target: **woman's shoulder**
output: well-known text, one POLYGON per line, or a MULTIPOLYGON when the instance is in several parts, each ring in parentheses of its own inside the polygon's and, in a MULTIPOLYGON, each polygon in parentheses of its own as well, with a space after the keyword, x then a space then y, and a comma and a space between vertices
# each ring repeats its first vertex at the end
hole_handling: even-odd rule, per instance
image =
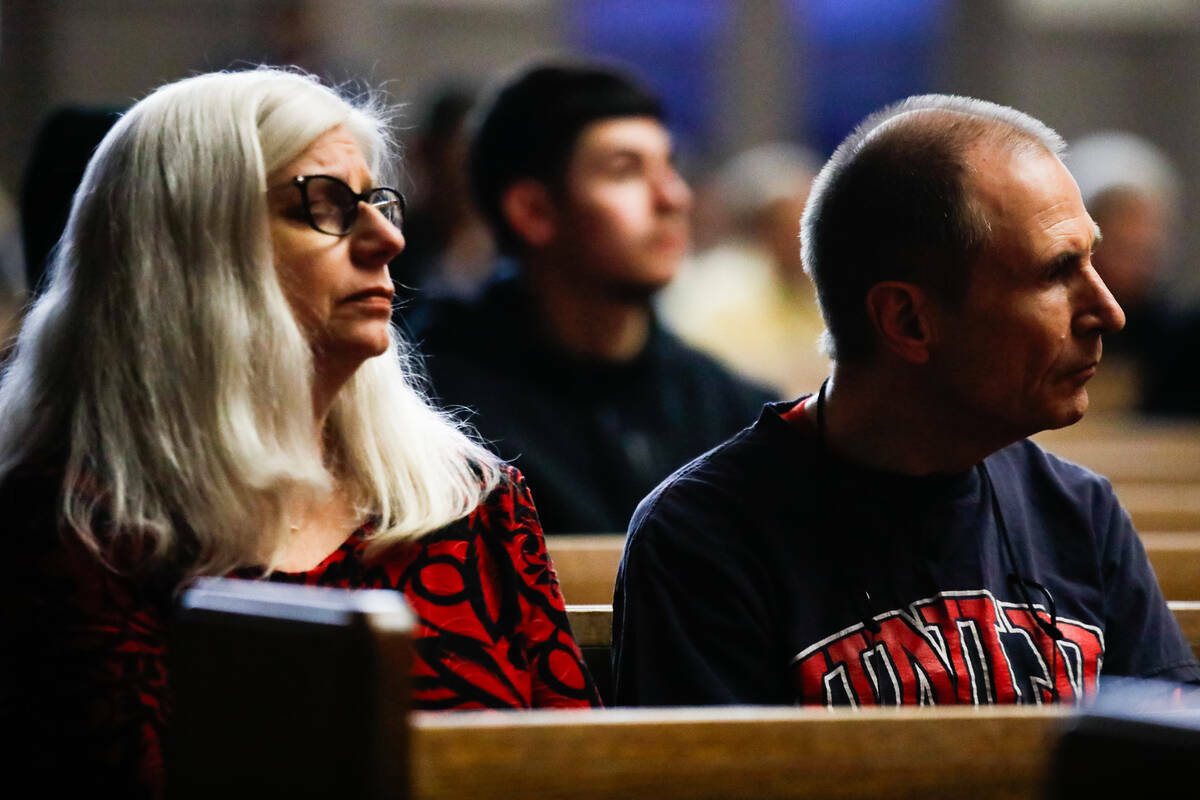
POLYGON ((481 533, 488 532, 503 536, 521 533, 543 535, 531 491, 520 471, 509 464, 500 464, 499 477, 495 486, 485 498, 467 517, 467 523, 470 528, 481 533))
MULTIPOLYGON (((419 541, 417 563, 434 556, 441 558, 448 556, 476 564, 485 571, 494 572, 499 565, 511 563, 514 571, 527 576, 546 569, 549 560, 545 539, 530 490, 520 472, 509 465, 501 465, 497 483, 480 503, 466 516, 424 537, 419 541)), ((501 569, 501 573, 511 570, 501 569)))
POLYGON ((553 573, 543 530, 535 507, 533 494, 519 470, 507 464, 502 464, 498 483, 481 504, 464 520, 467 536, 474 544, 475 551, 488 561, 498 558, 511 562, 515 571, 527 582, 539 586, 553 597, 558 598, 557 580, 553 573), (501 552, 507 553, 507 557, 500 557, 501 552))

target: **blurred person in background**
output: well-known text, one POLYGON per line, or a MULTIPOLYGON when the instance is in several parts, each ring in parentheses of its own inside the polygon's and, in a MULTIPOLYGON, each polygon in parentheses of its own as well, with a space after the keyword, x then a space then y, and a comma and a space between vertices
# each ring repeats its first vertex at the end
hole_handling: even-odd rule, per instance
POLYGON ((651 304, 655 294, 672 280, 688 247, 691 192, 674 167, 672 143, 659 99, 630 77, 606 66, 577 63, 543 63, 530 66, 504 82, 481 108, 469 151, 473 195, 506 260, 475 299, 439 298, 406 316, 424 353, 435 392, 444 402, 477 410, 472 421, 505 459, 513 460, 534 484, 547 532, 621 532, 639 499, 678 466, 754 420, 770 392, 736 378, 709 357, 684 345, 659 324, 651 304))
POLYGON ((662 293, 659 304, 665 323, 688 343, 718 358, 727 367, 776 388, 780 396, 797 396, 822 379, 828 370, 828 360, 819 351, 818 340, 824 328, 811 279, 804 273, 799 246, 799 223, 812 181, 821 164, 814 153, 789 143, 770 143, 745 151, 727 163, 711 183, 713 200, 723 203, 732 230, 724 240, 690 260, 676 280, 662 293))
POLYGON ((18 328, 27 292, 27 282, 25 273, 18 214, 16 208, 7 192, 0 188, 0 363, 5 359, 11 345, 11 338, 18 328))
POLYGON ((1171 399, 1176 344, 1191 316, 1171 293, 1172 270, 1176 265, 1181 204, 1181 181, 1178 170, 1155 144, 1128 132, 1105 131, 1081 137, 1067 152, 1065 161, 1079 185, 1084 202, 1103 234, 1094 252, 1094 265, 1126 313, 1127 327, 1105 340, 1106 368, 1093 387, 1094 409, 1160 411, 1171 399))
POLYGON ((46 287, 27 317, 0 389, 0 511, 8 566, 0 596, 0 728, 15 759, 46 795, 161 796, 172 712, 170 633, 174 600, 194 576, 213 575, 345 588, 401 591, 421 623, 413 635, 413 707, 429 709, 593 705, 599 699, 573 638, 534 506, 521 475, 479 445, 416 389, 406 348, 390 324, 393 291, 387 265, 403 247, 403 197, 388 185, 396 172, 384 108, 350 103, 314 79, 287 71, 264 69, 199 76, 164 86, 135 105, 107 134, 86 170, 46 287))
MULTIPOLYGON (((430 91, 418 105, 418 123, 405 149, 407 165, 414 188, 408 212, 412 233, 403 252, 394 259, 390 269, 403 301, 420 291, 442 294, 471 294, 491 271, 494 250, 490 234, 471 199, 467 167, 467 120, 476 96, 476 88, 461 81, 441 85, 430 91)), ((397 308, 398 315, 406 311, 402 302, 397 308)))

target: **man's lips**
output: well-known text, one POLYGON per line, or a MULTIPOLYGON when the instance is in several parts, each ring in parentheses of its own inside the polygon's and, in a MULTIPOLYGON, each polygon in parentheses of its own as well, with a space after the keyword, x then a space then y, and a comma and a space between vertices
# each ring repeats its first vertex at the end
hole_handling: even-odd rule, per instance
POLYGON ((652 246, 668 249, 686 249, 690 241, 690 229, 688 225, 677 221, 666 220, 659 224, 649 238, 652 246))
POLYGON ((1095 375, 1100 360, 1095 360, 1084 365, 1068 373, 1068 377, 1077 380, 1085 380, 1089 379, 1095 375))
POLYGON ((689 237, 686 232, 672 233, 661 233, 651 237, 650 242, 651 247, 660 250, 674 252, 683 252, 689 247, 689 237))

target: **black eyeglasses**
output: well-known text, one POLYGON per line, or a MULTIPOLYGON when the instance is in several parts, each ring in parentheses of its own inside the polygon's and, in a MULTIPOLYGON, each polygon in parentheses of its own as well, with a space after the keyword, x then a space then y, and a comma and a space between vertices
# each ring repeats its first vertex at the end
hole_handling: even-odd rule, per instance
POLYGON ((305 216, 310 225, 317 231, 340 237, 350 233, 356 221, 361 203, 366 203, 379 211, 395 226, 402 231, 405 213, 405 198, 398 190, 388 187, 376 187, 357 193, 341 179, 327 175, 302 175, 292 179, 291 183, 298 187, 301 195, 305 216))

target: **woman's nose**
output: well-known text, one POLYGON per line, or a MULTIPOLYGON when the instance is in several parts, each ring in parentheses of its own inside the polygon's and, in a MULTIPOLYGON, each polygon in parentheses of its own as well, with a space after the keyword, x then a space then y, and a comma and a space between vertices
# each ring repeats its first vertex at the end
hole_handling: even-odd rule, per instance
POLYGON ((381 263, 385 265, 403 250, 406 243, 401 229, 377 208, 364 202, 360 207, 360 212, 351 232, 353 248, 356 254, 356 261, 374 269, 381 263))

